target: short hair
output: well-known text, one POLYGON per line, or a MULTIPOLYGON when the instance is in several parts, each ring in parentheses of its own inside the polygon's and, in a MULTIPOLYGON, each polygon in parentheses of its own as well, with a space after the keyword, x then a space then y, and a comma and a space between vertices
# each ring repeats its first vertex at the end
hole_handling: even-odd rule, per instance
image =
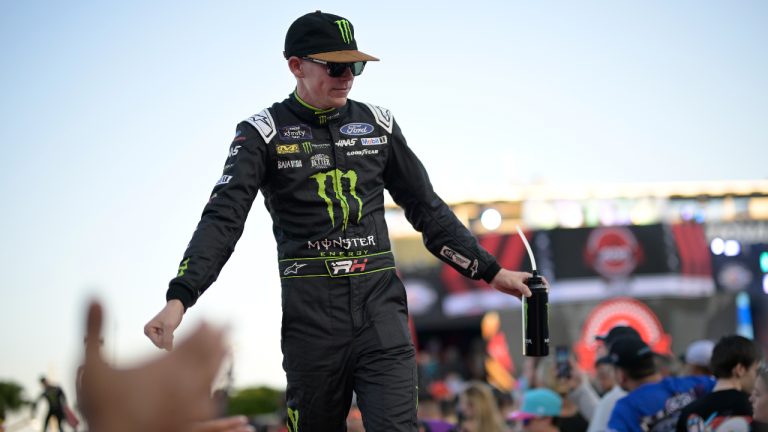
POLYGON ((710 363, 710 367, 713 373, 716 378, 731 378, 733 373, 733 368, 740 364, 748 368, 760 360, 761 354, 757 345, 751 340, 739 335, 730 335, 721 338, 714 347, 710 363))

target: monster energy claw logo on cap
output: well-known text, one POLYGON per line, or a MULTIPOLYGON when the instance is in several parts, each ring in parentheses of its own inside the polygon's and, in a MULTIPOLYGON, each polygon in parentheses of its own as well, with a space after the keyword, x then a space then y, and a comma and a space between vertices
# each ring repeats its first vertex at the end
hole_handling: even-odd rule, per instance
POLYGON ((343 221, 343 228, 346 229, 348 224, 350 211, 350 202, 353 198, 358 204, 357 215, 357 222, 359 223, 361 219, 363 206, 362 200, 356 194, 357 175, 355 171, 351 170, 344 172, 338 169, 332 170, 315 174, 309 177, 317 180, 318 190, 318 195, 326 202, 328 214, 330 218, 332 226, 335 227, 334 206, 334 202, 326 191, 326 180, 330 178, 333 195, 338 201, 342 211, 343 221))
POLYGON ((353 36, 351 30, 349 21, 345 19, 337 20, 335 22, 337 25, 341 34, 343 41, 348 44, 352 42, 353 36))
POLYGON ((315 59, 338 63, 378 61, 377 58, 358 50, 357 42, 355 35, 354 25, 346 18, 333 14, 318 11, 301 16, 292 23, 287 32, 283 54, 286 59, 294 56, 300 58, 310 56, 315 59))

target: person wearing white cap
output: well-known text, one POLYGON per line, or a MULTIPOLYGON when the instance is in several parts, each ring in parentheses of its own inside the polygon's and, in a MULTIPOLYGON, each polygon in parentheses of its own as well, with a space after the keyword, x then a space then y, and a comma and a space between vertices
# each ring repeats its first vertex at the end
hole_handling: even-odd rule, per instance
POLYGON ((715 344, 713 341, 704 339, 705 340, 697 340, 689 344, 684 355, 685 369, 685 375, 711 375, 712 373, 710 366, 710 362, 715 344))

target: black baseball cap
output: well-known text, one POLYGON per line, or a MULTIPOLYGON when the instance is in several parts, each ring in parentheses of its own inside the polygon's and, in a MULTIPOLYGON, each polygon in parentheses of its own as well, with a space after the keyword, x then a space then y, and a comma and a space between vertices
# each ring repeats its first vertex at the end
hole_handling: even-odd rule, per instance
POLYGON ((283 55, 287 59, 292 56, 303 57, 309 57, 324 61, 340 63, 348 63, 360 61, 378 61, 379 59, 358 50, 354 34, 354 26, 346 19, 336 15, 322 12, 318 10, 300 17, 293 22, 287 31, 283 55))
POLYGON ((633 327, 627 326, 615 326, 605 335, 594 337, 598 340, 600 340, 610 349, 611 345, 620 339, 626 338, 641 339, 640 334, 633 327))
POLYGON ((654 353, 650 347, 639 338, 625 337, 617 340, 611 345, 609 357, 615 366, 624 369, 639 372, 650 371, 655 370, 654 353))

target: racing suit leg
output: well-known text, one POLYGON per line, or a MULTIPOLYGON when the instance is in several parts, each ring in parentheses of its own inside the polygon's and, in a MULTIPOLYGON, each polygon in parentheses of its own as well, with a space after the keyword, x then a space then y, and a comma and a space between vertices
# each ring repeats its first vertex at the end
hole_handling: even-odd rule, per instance
POLYGON ((417 380, 415 352, 411 339, 407 319, 407 310, 404 285, 392 271, 376 282, 377 286, 370 294, 365 303, 366 314, 371 321, 360 331, 355 339, 355 352, 354 387, 366 431, 375 432, 417 432, 417 380))
POLYGON ((354 333, 349 311, 349 288, 345 280, 331 281, 326 278, 301 278, 283 280, 283 309, 282 332, 283 365, 287 379, 286 401, 288 412, 287 424, 290 432, 340 432, 346 430, 346 417, 351 404, 353 383, 352 364, 353 360, 351 351, 354 333))

